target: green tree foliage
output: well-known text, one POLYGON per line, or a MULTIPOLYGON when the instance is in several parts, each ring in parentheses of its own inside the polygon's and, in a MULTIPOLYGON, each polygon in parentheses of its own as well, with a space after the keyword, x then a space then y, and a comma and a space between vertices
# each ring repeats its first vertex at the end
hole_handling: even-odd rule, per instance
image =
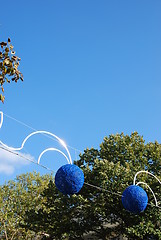
MULTIPOLYGON (((15 181, 9 181, 6 185, 1 186, 0 191, 0 210, 1 208, 0 215, 0 239, 12 240, 13 239, 20 240, 25 239, 29 240, 30 239, 34 239, 35 233, 29 230, 24 230, 26 229, 20 226, 24 224, 24 220, 25 212, 34 209, 35 211, 40 208, 41 202, 41 198, 40 194, 48 183, 52 176, 48 175, 41 176, 36 173, 29 173, 27 174, 23 174, 17 177, 15 181)), ((36 239, 40 239, 41 235, 43 235, 40 231, 36 239)))
POLYGON ((21 59, 15 55, 15 51, 13 50, 13 46, 11 45, 11 41, 9 37, 7 42, 0 42, 0 48, 1 46, 0 53, 0 82, 2 94, 0 94, 0 101, 4 102, 4 97, 3 92, 4 94, 4 88, 3 86, 5 82, 10 83, 11 80, 15 82, 17 82, 20 78, 23 82, 23 76, 21 72, 18 69, 19 64, 21 59))
MULTIPOLYGON (((130 239, 156 239, 161 239, 161 212, 159 208, 154 207, 154 201, 152 193, 146 188, 148 194, 150 203, 144 212, 138 215, 134 215, 125 210, 122 205, 120 196, 114 193, 122 193, 126 187, 132 184, 135 173, 140 170, 147 170, 154 173, 158 178, 161 174, 161 146, 158 142, 145 144, 143 138, 135 132, 130 135, 132 136, 121 134, 111 135, 105 138, 99 149, 86 149, 79 159, 76 163, 84 172, 85 178, 85 182, 99 187, 108 190, 109 192, 104 191, 85 184, 78 195, 69 196, 65 196, 58 192, 53 183, 51 182, 41 195, 43 200, 41 208, 37 211, 33 209, 25 214, 28 224, 28 228, 36 232, 43 231, 47 234, 44 239, 83 239, 84 234, 91 232, 100 239, 106 239, 115 238, 120 235, 128 237, 130 239)), ((155 179, 142 173, 137 180, 146 182, 153 190, 156 194, 157 200, 161 199, 161 190, 160 186, 155 179)))
MULTIPOLYGON (((94 235, 103 240, 108 239, 115 239, 121 235, 130 239, 153 239, 157 240, 161 239, 161 209, 154 207, 154 200, 152 194, 146 186, 141 186, 147 191, 149 199, 149 204, 144 212, 138 215, 131 214, 123 208, 120 196, 126 187, 132 184, 135 173, 140 170, 147 170, 155 175, 159 178, 161 174, 161 145, 157 142, 151 143, 147 143, 135 132, 130 135, 118 134, 105 137, 99 149, 86 149, 79 159, 76 163, 84 172, 85 178, 85 183, 79 194, 71 196, 65 196, 58 191, 55 186, 54 181, 50 176, 44 178, 33 174, 30 181, 30 175, 24 175, 20 176, 16 183, 12 182, 2 188, 3 197, 1 201, 2 206, 1 217, 2 221, 1 225, 1 233, 5 238, 5 230, 11 239, 26 239, 31 239, 29 237, 37 235, 37 239, 64 239, 68 240, 83 239, 85 235, 89 233, 94 235), (15 230, 20 231, 19 235, 13 236, 15 230), (41 184, 37 184, 40 180, 41 184), (98 186, 98 188, 92 186, 98 186)), ((156 194, 157 199, 161 200, 161 190, 160 186, 155 179, 145 174, 142 174, 137 177, 138 181, 146 182, 153 190, 156 194)))

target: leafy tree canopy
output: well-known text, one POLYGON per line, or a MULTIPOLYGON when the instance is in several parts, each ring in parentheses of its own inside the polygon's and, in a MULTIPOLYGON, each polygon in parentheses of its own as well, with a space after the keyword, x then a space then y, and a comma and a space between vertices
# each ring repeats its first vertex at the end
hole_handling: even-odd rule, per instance
POLYGON ((20 62, 21 59, 15 55, 15 53, 13 45, 11 45, 11 41, 9 37, 7 42, 0 42, 0 81, 1 89, 2 93, 0 95, 0 101, 4 102, 5 96, 4 98, 3 92, 4 94, 4 84, 5 82, 10 83, 10 81, 12 81, 17 82, 20 78, 23 82, 23 76, 21 72, 18 69, 20 62))
POLYGON ((40 237, 42 233, 36 234, 32 231, 28 230, 25 230, 25 228, 21 227, 21 224, 24 224, 24 220, 25 212, 34 209, 35 211, 40 208, 41 202, 41 198, 40 194, 48 184, 49 180, 51 179, 51 175, 46 175, 42 176, 35 172, 33 173, 29 173, 18 176, 14 181, 9 181, 6 185, 1 186, 0 191, 0 210, 1 208, 0 215, 0 239, 12 240, 13 239, 17 240, 28 239, 26 240, 34 239, 35 235, 37 238, 35 239, 42 239, 38 237, 40 237))
MULTIPOLYGON (((41 239, 64 239, 68 240, 77 239, 84 239, 84 236, 89 233, 98 237, 98 239, 115 239, 121 235, 130 239, 161 239, 161 210, 154 206, 154 199, 152 194, 146 186, 142 186, 147 192, 149 199, 149 204, 143 213, 138 215, 134 215, 123 208, 120 195, 129 185, 133 184, 133 178, 137 171, 144 170, 151 172, 159 178, 161 174, 161 145, 157 142, 153 142, 145 143, 144 138, 135 132, 130 135, 118 134, 105 137, 99 149, 86 149, 77 162, 74 162, 84 171, 85 179, 85 183, 78 195, 66 196, 60 193, 55 187, 54 180, 49 176, 43 180, 44 176, 37 178, 36 174, 32 174, 32 182, 29 175, 23 175, 23 185, 21 177, 17 178, 17 183, 13 182, 2 187, 3 203, 3 207, 7 206, 1 213, 1 219, 9 233, 12 234, 11 229, 22 229, 24 234, 34 234, 41 239), (12 189, 13 193, 9 195, 8 194, 12 189), (13 226, 9 227, 10 222, 13 226), (92 186, 98 186, 98 188, 92 186)), ((161 189, 155 178, 142 174, 137 177, 138 181, 146 182, 152 188, 156 195, 158 202, 161 198, 161 189)), ((1 224, 1 233, 5 233, 3 224, 1 224)), ((22 239, 17 236, 12 239, 22 239)))

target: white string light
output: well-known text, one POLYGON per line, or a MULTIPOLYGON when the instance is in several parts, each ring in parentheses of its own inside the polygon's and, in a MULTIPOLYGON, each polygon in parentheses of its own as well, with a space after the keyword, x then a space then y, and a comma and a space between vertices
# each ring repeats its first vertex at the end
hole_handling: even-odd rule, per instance
POLYGON ((147 186, 152 193, 155 201, 156 206, 158 207, 158 202, 154 192, 153 191, 147 183, 143 182, 139 182, 136 184, 136 181, 137 175, 144 173, 149 175, 153 177, 161 184, 161 181, 153 174, 147 171, 143 170, 142 170, 140 171, 139 171, 135 174, 133 184, 134 186, 135 184, 138 185, 142 184, 146 186, 147 186))
MULTIPOLYGON (((63 152, 56 148, 48 148, 43 151, 39 156, 38 161, 38 165, 39 163, 41 158, 44 153, 48 151, 56 151, 62 154, 67 160, 69 164, 72 164, 72 159, 69 151, 64 141, 54 134, 50 132, 46 131, 34 131, 25 138, 21 145, 21 147, 15 148, 9 146, 5 144, 0 140, 0 144, 4 147, 7 148, 12 151, 19 151, 23 149, 25 144, 29 138, 30 138, 34 135, 39 134, 48 135, 54 137, 65 149, 67 151, 68 157, 63 152)), ((2 111, 0 112, 1 116, 0 128, 2 127, 3 121, 3 113, 2 111)))
MULTIPOLYGON (((21 121, 16 119, 17 118, 14 118, 10 116, 3 112, 1 112, 0 111, 0 115, 2 113, 2 117, 3 115, 11 119, 12 120, 13 120, 18 123, 28 128, 29 129, 33 130, 34 131, 38 131, 38 130, 21 121)), ((67 147, 72 149, 80 153, 82 152, 82 150, 72 147, 73 146, 66 145, 67 147)), ((47 135, 44 136, 58 142, 59 141, 51 136, 47 135)), ((43 132, 42 135, 44 135, 43 132)), ((2 121, 3 123, 3 118, 2 121)), ((1 124, 0 127, 1 129, 1 124)))

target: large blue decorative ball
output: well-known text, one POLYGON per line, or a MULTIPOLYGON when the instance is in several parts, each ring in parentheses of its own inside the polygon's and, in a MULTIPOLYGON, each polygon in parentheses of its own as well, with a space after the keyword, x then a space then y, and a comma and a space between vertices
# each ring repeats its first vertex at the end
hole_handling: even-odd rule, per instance
POLYGON ((84 181, 84 174, 82 170, 77 166, 72 164, 66 164, 59 168, 57 172, 56 171, 55 180, 55 184, 59 191, 66 195, 68 194, 71 195, 79 192, 82 187, 83 187, 84 181))
POLYGON ((146 207, 148 202, 148 198, 147 194, 144 190, 144 189, 139 186, 135 185, 130 185, 132 186, 127 187, 124 191, 122 195, 122 203, 125 209, 135 214, 139 213, 145 210, 146 207))

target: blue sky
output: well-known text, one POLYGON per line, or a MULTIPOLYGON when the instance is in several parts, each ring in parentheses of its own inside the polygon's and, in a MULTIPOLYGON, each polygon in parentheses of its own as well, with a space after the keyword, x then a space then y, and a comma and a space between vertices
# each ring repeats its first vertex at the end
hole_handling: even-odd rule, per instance
MULTIPOLYGON (((4 113, 17 119, 37 130, 44 130, 52 132, 64 140, 69 147, 73 160, 78 159, 79 151, 72 149, 76 148, 82 152, 86 148, 94 147, 98 148, 104 137, 109 135, 123 132, 127 135, 136 130, 147 142, 156 140, 161 142, 161 54, 161 17, 160 13, 161 4, 159 0, 152 1, 148 0, 138 1, 121 0, 106 1, 86 0, 77 1, 71 0, 23 1, 18 0, 1 3, 0 28, 0 41, 6 41, 10 37, 17 55, 22 58, 20 68, 24 75, 24 82, 12 83, 4 86, 6 99, 4 104, 0 104, 0 108, 4 113)), ((15 159, 0 151, 0 170, 1 176, 0 183, 12 179, 18 174, 34 170, 39 171, 43 174, 48 172, 32 164, 28 164, 22 159, 15 159)), ((4 123, 0 132, 0 140, 14 147, 19 147, 25 137, 34 130, 28 128, 9 118, 5 114, 4 123)), ((34 136, 25 146, 24 153, 32 156, 36 160, 41 151, 46 147, 55 147, 56 142, 44 136, 34 136)), ((66 162, 59 154, 51 152, 42 158, 42 163, 55 171, 66 162)))

